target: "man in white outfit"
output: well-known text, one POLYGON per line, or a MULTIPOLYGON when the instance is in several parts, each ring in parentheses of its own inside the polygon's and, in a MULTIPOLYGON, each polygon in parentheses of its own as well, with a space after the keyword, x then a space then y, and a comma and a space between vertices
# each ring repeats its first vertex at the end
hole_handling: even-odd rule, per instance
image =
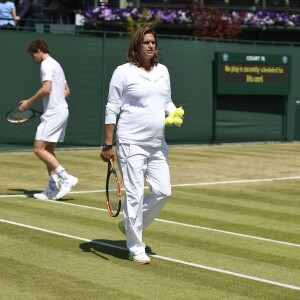
POLYGON ((34 145, 34 152, 46 165, 49 176, 49 183, 47 187, 43 192, 34 194, 34 197, 41 200, 55 199, 59 199, 65 196, 78 182, 78 178, 68 174, 58 161, 54 153, 57 142, 63 142, 66 130, 69 113, 68 105, 65 99, 69 96, 70 92, 63 70, 58 62, 51 57, 49 48, 46 42, 40 38, 30 43, 28 50, 34 61, 41 64, 40 73, 40 78, 42 85, 35 95, 27 99, 20 102, 19 110, 23 111, 27 109, 33 104, 42 100, 44 111, 41 117, 41 122, 37 128, 34 145))
POLYGON ((108 100, 105 113, 105 142, 100 156, 105 162, 114 157, 113 144, 113 135, 116 124, 117 116, 120 115, 117 126, 116 143, 117 160, 123 180, 126 192, 124 204, 124 221, 119 224, 120 230, 126 234, 126 243, 129 250, 129 259, 141 264, 150 264, 150 259, 145 251, 145 245, 142 240, 143 230, 149 226, 166 203, 171 194, 170 175, 168 161, 168 147, 164 139, 165 116, 176 109, 171 99, 171 90, 168 69, 163 65, 158 63, 157 36, 151 28, 144 26, 136 31, 131 39, 126 63, 116 68, 110 81, 108 100), (151 193, 144 197, 144 180, 146 181, 151 193))

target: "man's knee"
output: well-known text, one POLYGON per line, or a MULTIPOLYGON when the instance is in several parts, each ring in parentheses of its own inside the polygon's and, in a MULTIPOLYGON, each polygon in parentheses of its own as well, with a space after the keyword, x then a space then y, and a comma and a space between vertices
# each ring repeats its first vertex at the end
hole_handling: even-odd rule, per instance
POLYGON ((40 157, 41 153, 41 149, 36 147, 34 147, 33 150, 34 154, 39 157, 40 157))
POLYGON ((45 147, 43 143, 39 142, 35 142, 33 148, 34 154, 38 156, 39 157, 40 157, 42 153, 45 149, 45 147))

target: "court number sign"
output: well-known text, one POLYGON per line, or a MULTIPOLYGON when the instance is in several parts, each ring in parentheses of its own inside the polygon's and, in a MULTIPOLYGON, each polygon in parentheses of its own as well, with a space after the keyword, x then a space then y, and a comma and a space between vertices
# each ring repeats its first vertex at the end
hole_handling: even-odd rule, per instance
POLYGON ((218 94, 271 95, 288 95, 290 92, 290 75, 291 57, 288 55, 282 55, 242 53, 215 52, 215 73, 215 92, 218 94))

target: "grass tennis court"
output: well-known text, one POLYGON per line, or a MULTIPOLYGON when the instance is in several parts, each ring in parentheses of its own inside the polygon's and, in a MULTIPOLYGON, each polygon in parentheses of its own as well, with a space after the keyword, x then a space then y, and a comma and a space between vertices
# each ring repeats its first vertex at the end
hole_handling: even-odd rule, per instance
POLYGON ((238 145, 170 147, 170 164, 173 189, 172 197, 151 227, 144 232, 144 241, 151 256, 151 265, 141 266, 128 260, 124 237, 117 227, 122 215, 115 219, 110 217, 106 209, 104 190, 107 165, 99 159, 100 149, 59 151, 56 155, 69 172, 79 178, 79 183, 72 192, 59 201, 41 201, 26 196, 45 188, 48 179, 43 164, 30 152, 0 152, 0 246, 0 299, 206 299, 300 299, 300 143, 282 144, 248 144, 238 145))

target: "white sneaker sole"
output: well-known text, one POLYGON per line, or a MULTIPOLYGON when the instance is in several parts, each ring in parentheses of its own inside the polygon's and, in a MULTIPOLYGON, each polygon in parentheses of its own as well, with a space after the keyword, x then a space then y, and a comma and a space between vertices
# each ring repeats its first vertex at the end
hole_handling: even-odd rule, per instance
POLYGON ((49 199, 46 195, 42 194, 34 194, 33 197, 40 200, 49 200, 49 199))
POLYGON ((151 261, 149 257, 144 259, 138 260, 140 259, 135 258, 134 256, 130 254, 129 256, 129 260, 130 260, 137 263, 142 265, 149 264, 150 264, 151 261))
POLYGON ((56 199, 56 198, 58 191, 57 192, 57 193, 51 197, 49 197, 42 193, 39 193, 33 194, 33 197, 40 200, 49 200, 56 199))
POLYGON ((78 182, 78 178, 73 176, 70 176, 71 183, 68 189, 62 190, 59 191, 55 198, 56 200, 60 199, 70 192, 74 186, 76 186, 78 182))

